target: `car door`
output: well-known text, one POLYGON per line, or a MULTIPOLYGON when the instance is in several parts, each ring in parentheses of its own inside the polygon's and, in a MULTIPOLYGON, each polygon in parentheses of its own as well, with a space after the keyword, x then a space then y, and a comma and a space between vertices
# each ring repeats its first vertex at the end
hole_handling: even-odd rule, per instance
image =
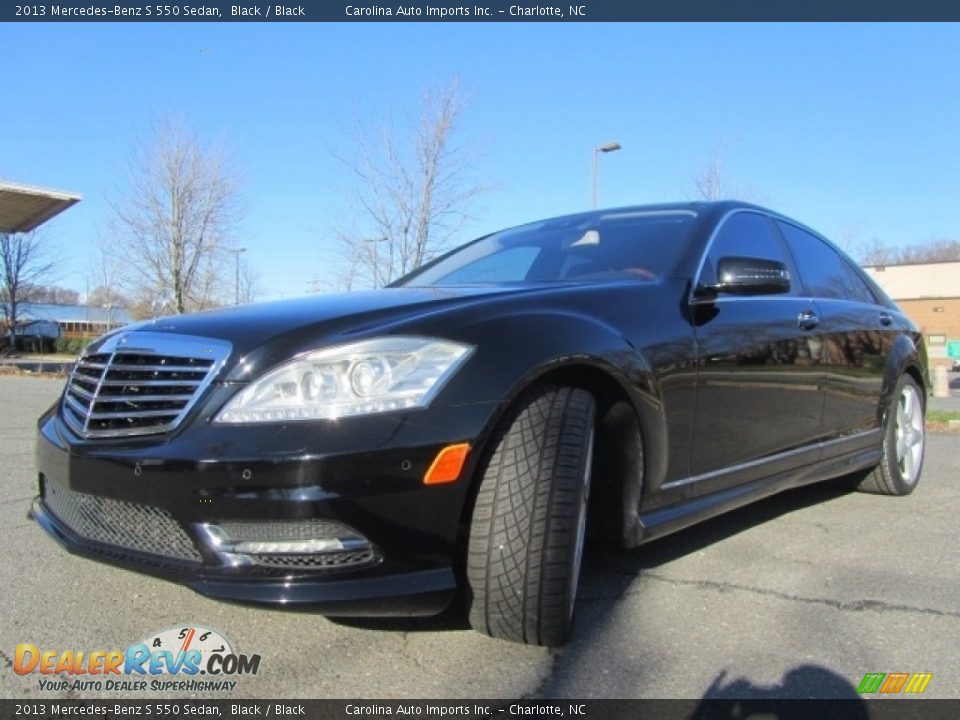
POLYGON ((757 212, 737 211, 723 219, 707 246, 697 280, 697 287, 717 285, 717 264, 724 257, 748 257, 782 262, 791 273, 791 287, 788 293, 743 296, 719 293, 694 302, 694 319, 697 347, 697 376, 695 422, 691 473, 698 495, 763 477, 819 458, 818 438, 820 431, 823 384, 822 345, 815 306, 798 288, 791 259, 769 216, 757 212))
POLYGON ((836 454, 876 445, 879 426, 879 401, 885 369, 896 330, 896 319, 893 311, 879 302, 866 282, 848 259, 821 238, 794 224, 778 219, 777 225, 786 242, 804 285, 816 304, 821 320, 820 325, 824 340, 824 357, 826 380, 823 413, 823 439, 827 453, 836 454))

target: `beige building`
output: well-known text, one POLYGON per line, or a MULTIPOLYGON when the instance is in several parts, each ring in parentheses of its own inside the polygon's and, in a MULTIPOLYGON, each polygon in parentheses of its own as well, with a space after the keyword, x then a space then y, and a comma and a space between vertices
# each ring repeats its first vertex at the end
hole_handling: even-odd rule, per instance
POLYGON ((868 266, 864 269, 900 306, 923 330, 931 364, 960 362, 960 261, 946 262, 868 266))

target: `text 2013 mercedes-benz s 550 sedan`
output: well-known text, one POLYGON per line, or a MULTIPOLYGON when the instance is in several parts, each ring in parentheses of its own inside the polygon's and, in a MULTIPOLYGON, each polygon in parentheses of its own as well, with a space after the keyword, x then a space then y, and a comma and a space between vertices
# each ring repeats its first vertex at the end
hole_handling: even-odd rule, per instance
POLYGON ((870 492, 903 496, 916 488, 923 460, 927 359, 918 329, 848 257, 805 226, 760 207, 728 202, 635 207, 560 217, 488 235, 425 265, 387 289, 250 306, 160 319, 110 333, 85 349, 60 399, 39 421, 39 495, 31 511, 41 526, 74 553, 181 581, 205 596, 316 609, 331 615, 439 613, 463 587, 474 627, 493 636, 555 646, 570 635, 586 528, 631 547, 780 490, 851 473, 870 492))

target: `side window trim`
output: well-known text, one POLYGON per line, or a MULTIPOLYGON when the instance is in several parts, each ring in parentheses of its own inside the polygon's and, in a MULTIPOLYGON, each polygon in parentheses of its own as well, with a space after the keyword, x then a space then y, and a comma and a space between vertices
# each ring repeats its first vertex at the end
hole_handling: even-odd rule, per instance
POLYGON ((788 225, 815 238, 836 254, 845 267, 859 279, 872 299, 872 303, 868 303, 852 298, 841 298, 845 302, 851 302, 863 305, 868 304, 887 306, 877 294, 871 282, 861 269, 852 262, 846 254, 827 238, 813 230, 787 218, 777 216, 773 218, 773 223, 796 269, 797 275, 804 288, 805 294, 812 299, 816 298, 838 300, 838 298, 823 298, 819 296, 815 296, 807 288, 806 282, 803 278, 799 268, 799 264, 793 254, 780 226, 788 225))
MULTIPOLYGON (((705 245, 692 281, 688 299, 691 303, 696 299, 695 295, 696 289, 699 285, 707 259, 717 237, 730 218, 738 214, 752 214, 764 218, 770 230, 772 238, 778 243, 791 273, 791 289, 789 293, 773 296, 777 298, 790 298, 803 297, 806 291, 803 285, 794 281, 800 277, 794 260, 776 222, 777 218, 766 212, 750 208, 735 208, 728 211, 718 222, 711 233, 705 245), (798 288, 801 292, 797 292, 798 288)), ((743 298, 722 298, 726 299, 745 299, 743 298)), ((770 296, 761 296, 766 299, 770 299, 770 296)))
POLYGON ((854 275, 861 280, 869 295, 872 299, 872 303, 863 303, 857 300, 850 300, 853 302, 857 302, 861 304, 871 304, 885 307, 885 303, 881 301, 874 289, 872 283, 868 281, 863 271, 844 254, 840 257, 854 275))
POLYGON ((699 284, 707 258, 720 231, 730 218, 734 215, 746 211, 738 207, 727 212, 716 225, 706 243, 695 272, 690 292, 690 300, 694 299, 694 294, 699 284))
POLYGON ((778 216, 771 218, 772 223, 790 259, 793 266, 798 287, 801 292, 801 296, 812 301, 815 297, 813 293, 810 289, 800 269, 799 262, 795 256, 781 228, 781 224, 788 224, 800 230, 806 229, 795 223, 778 216))

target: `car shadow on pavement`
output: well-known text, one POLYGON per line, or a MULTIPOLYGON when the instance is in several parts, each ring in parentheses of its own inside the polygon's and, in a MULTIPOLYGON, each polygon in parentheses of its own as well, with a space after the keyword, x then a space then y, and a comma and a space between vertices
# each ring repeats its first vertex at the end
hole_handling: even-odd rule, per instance
POLYGON ((613 553, 596 543, 588 546, 585 561, 591 564, 602 563, 604 558, 614 557, 626 563, 621 569, 631 568, 638 573, 642 570, 656 568, 787 514, 836 499, 854 492, 855 483, 850 475, 832 480, 789 490, 752 503, 667 536, 668 541, 657 540, 634 550, 613 553))
MULTIPOLYGON (((583 598, 598 595, 609 597, 611 593, 610 570, 619 578, 619 592, 623 592, 643 570, 655 568, 789 513, 852 493, 853 484, 848 477, 829 481, 788 491, 759 501, 670 535, 670 542, 656 542, 633 550, 611 549, 610 545, 598 540, 588 539, 578 595, 583 598)), ((419 632, 460 631, 470 628, 466 593, 461 590, 451 605, 442 614, 426 617, 330 617, 333 622, 354 628, 382 631, 419 632)))
POLYGON ((437 615, 420 617, 327 617, 331 622, 353 628, 380 631, 405 632, 428 632, 461 631, 470 629, 467 600, 464 592, 460 591, 444 611, 437 615))

